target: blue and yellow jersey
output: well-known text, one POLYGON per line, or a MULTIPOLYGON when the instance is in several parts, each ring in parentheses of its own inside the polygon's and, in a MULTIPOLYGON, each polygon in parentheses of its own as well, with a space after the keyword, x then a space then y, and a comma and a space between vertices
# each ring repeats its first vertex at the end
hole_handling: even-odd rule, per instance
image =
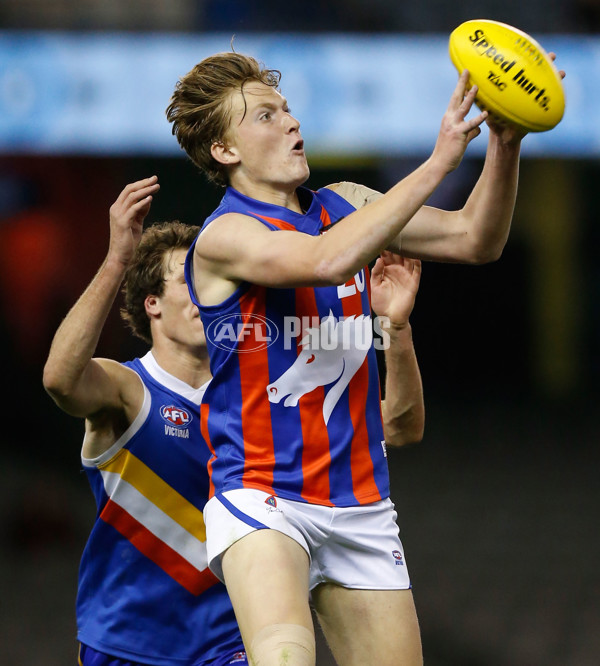
POLYGON ((210 453, 199 429, 200 412, 199 407, 205 388, 193 389, 160 368, 149 352, 145 357, 127 363, 143 380, 145 395, 142 409, 127 431, 106 453, 93 460, 81 458, 97 502, 97 517, 82 556, 77 603, 78 640, 98 651, 138 662, 160 665, 200 666, 221 655, 243 650, 242 642, 226 589, 207 568, 204 520, 202 512, 208 498, 209 482, 206 466, 210 453))
MULTIPOLYGON (((201 306, 194 297, 192 247, 186 260, 186 277, 193 299, 199 307, 206 334, 213 378, 204 396, 201 415, 201 430, 212 452, 208 467, 211 477, 211 495, 242 487, 255 488, 290 499, 325 505, 348 506, 377 501, 390 495, 381 416, 379 374, 373 345, 368 272, 367 266, 344 285, 334 287, 270 288, 244 282, 228 299, 216 306, 201 306)), ((299 214, 279 206, 255 201, 229 187, 220 205, 204 226, 224 213, 235 212, 250 215, 275 232, 284 229, 316 236, 326 231, 329 226, 355 210, 347 201, 328 189, 302 192, 312 202, 306 214, 299 214)))

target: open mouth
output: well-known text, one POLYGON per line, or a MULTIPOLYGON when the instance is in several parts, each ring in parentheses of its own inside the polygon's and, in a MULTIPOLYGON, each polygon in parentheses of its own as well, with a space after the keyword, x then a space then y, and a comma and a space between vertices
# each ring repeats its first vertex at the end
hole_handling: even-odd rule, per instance
POLYGON ((292 151, 303 151, 304 143, 305 142, 301 139, 294 144, 292 151))

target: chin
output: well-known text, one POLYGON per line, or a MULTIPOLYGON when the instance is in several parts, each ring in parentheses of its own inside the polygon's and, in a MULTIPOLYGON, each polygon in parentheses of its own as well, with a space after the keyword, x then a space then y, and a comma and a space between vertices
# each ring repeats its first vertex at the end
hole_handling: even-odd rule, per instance
POLYGON ((310 171, 308 167, 308 166, 304 169, 300 170, 296 178, 295 179, 296 187, 303 185, 308 179, 310 175, 310 171))

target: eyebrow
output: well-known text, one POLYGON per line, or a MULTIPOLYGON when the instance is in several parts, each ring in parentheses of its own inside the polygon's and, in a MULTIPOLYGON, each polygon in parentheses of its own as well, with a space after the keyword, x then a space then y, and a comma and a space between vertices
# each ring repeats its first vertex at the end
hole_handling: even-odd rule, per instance
MULTIPOLYGON (((248 113, 248 101, 246 96, 246 92, 244 88, 244 84, 242 84, 240 91, 243 100, 244 106, 238 125, 242 123, 248 113)), ((262 109, 277 109, 279 105, 269 101, 261 101, 253 111, 253 113, 262 109)), ((289 112, 288 100, 278 91, 274 91, 280 96, 282 107, 287 109, 287 112, 289 112)))
POLYGON ((256 108, 257 110, 262 108, 275 109, 282 107, 283 108, 288 108, 288 103, 286 98, 282 98, 281 104, 268 101, 265 101, 258 104, 256 108))

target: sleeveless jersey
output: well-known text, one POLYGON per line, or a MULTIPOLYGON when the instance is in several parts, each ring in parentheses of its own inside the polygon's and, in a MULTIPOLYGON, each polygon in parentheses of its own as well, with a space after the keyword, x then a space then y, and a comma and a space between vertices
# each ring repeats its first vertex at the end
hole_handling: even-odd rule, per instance
MULTIPOLYGON (((211 496, 233 488, 256 488, 288 499, 332 506, 349 506, 377 501, 389 495, 389 481, 381 415, 380 388, 371 317, 368 267, 346 283, 337 287, 268 288, 245 282, 219 306, 200 306, 193 289, 193 245, 186 258, 186 278, 193 301, 198 305, 205 330, 213 378, 203 399, 202 432, 213 454, 208 467, 211 478, 211 496)), ((278 206, 256 201, 229 187, 219 207, 206 221, 203 229, 220 215, 233 212, 252 216, 273 231, 290 230, 316 236, 356 209, 328 188, 313 192, 301 187, 301 194, 312 201, 305 215, 278 206)))
POLYGON ((208 497, 208 478, 206 466, 210 453, 200 433, 200 403, 205 387, 194 389, 161 369, 150 352, 145 357, 124 364, 134 370, 142 379, 145 395, 142 409, 127 431, 107 452, 94 460, 81 458, 98 505, 96 520, 83 553, 80 569, 77 602, 78 641, 99 651, 133 661, 164 666, 201 666, 222 655, 244 650, 227 590, 207 568, 204 524, 202 512, 208 497))

